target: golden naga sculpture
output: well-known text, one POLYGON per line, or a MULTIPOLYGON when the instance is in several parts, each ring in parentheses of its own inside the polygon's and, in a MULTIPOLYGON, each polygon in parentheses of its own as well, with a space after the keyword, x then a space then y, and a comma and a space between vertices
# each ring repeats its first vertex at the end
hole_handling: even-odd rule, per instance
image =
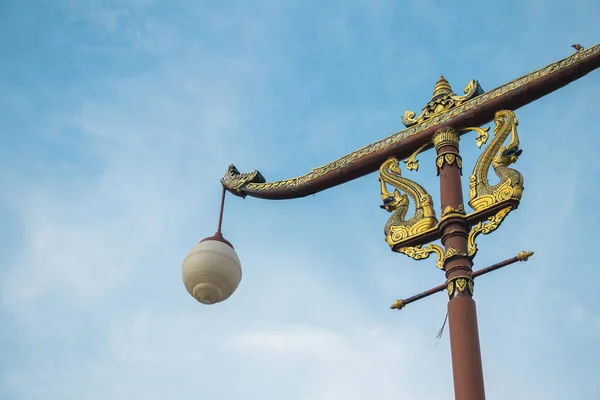
POLYGON ((256 183, 261 184, 266 182, 265 178, 264 178, 260 172, 256 170, 252 172, 248 173, 241 173, 232 163, 228 168, 228 169, 225 175, 221 180, 222 185, 226 188, 232 193, 239 196, 243 197, 247 196, 243 189, 247 184, 252 183, 256 183))
POLYGON ((384 232, 386 236, 386 240, 390 246, 399 244, 414 236, 433 228, 438 224, 433 206, 433 201, 431 197, 422 186, 406 178, 402 177, 398 159, 392 158, 384 162, 379 169, 379 181, 381 185, 381 197, 384 205, 379 206, 392 214, 385 225, 384 232), (410 205, 409 196, 415 204, 415 214, 407 221, 406 216, 410 205), (388 192, 386 183, 396 187, 392 193, 388 192), (401 194, 399 190, 407 194, 401 194))
MULTIPOLYGON (((504 110, 496 113, 494 120, 495 126, 493 139, 484 150, 477 161, 470 179, 470 198, 469 205, 476 211, 480 211, 500 202, 511 199, 519 201, 522 195, 524 182, 522 174, 509 166, 517 161, 522 152, 519 148, 519 139, 517 131, 518 122, 513 111, 504 110), (495 173, 501 181, 495 185, 489 185, 488 174, 491 165, 495 173), (510 134, 511 136, 509 143, 504 147, 503 144, 510 134)), ((478 145, 482 145, 482 141, 478 141, 478 145)))
POLYGON ((404 126, 409 127, 421 123, 460 105, 484 92, 478 82, 474 80, 470 81, 464 89, 464 96, 456 96, 447 80, 442 75, 436 84, 431 101, 426 104, 422 110, 421 114, 417 117, 415 112, 411 111, 406 111, 402 119, 404 126))

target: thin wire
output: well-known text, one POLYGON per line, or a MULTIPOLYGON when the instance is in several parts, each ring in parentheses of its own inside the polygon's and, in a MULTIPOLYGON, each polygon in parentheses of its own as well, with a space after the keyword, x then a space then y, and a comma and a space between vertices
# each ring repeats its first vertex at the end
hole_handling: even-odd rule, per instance
POLYGON ((438 340, 441 339, 446 324, 447 322, 448 314, 447 312, 443 323, 443 324, 436 337, 438 340))

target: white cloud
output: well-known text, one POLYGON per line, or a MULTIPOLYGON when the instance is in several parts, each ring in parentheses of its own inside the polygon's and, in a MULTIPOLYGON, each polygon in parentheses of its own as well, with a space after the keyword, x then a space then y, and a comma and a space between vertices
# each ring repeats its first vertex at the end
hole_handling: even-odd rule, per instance
MULTIPOLYGON (((37 124, 21 129, 33 142, 42 137, 57 152, 14 159, 17 173, 5 182, 19 238, 3 257, 0 283, 5 329, 0 345, 11 363, 0 363, 1 397, 9 399, 155 399, 195 397, 232 400, 258 397, 294 399, 437 398, 452 396, 449 338, 434 339, 446 313, 443 293, 396 312, 387 309, 392 302, 443 282, 443 274, 427 262, 414 262, 388 251, 380 233, 387 215, 380 210, 376 179, 372 176, 309 199, 280 203, 228 197, 224 228, 242 258, 245 278, 229 302, 209 307, 200 306, 183 290, 179 263, 196 241, 214 232, 219 198, 219 177, 231 161, 247 171, 257 165, 268 179, 286 178, 314 167, 313 160, 328 160, 398 129, 403 109, 418 109, 416 96, 429 97, 437 68, 450 69, 456 59, 467 59, 493 41, 484 25, 476 48, 437 53, 445 31, 436 32, 411 48, 408 33, 434 29, 431 20, 462 21, 463 14, 422 16, 415 30, 403 30, 386 2, 365 4, 359 11, 333 5, 312 19, 281 3, 263 2, 253 10, 243 3, 221 10, 191 5, 169 6, 178 18, 151 11, 152 3, 88 2, 71 6, 71 21, 83 21, 105 37, 97 47, 65 31, 75 53, 85 55, 80 68, 89 72, 49 98, 67 103, 38 105, 32 98, 38 92, 10 84, 16 103, 1 103, 37 124), (112 54, 95 70, 89 55, 112 54), (88 162, 61 159, 61 152, 74 151, 88 162), (377 85, 360 86, 359 72, 377 85), (382 63, 368 55, 382 53, 382 63), (148 58, 136 65, 134 55, 148 58)), ((598 216, 592 202, 598 169, 594 165, 595 135, 586 118, 594 114, 594 75, 518 113, 524 150, 519 166, 527 178, 522 207, 513 213, 499 231, 480 240, 479 268, 524 250, 536 250, 533 260, 478 280, 476 289, 488 397, 518 399, 592 397, 591 362, 570 354, 578 348, 569 338, 576 334, 593 355, 595 342, 583 333, 596 332, 599 322, 594 292, 577 293, 573 277, 563 281, 563 266, 594 243, 581 233, 581 209, 590 221, 598 216), (564 145, 560 135, 569 130, 586 144, 560 159, 564 145)), ((437 185, 430 157, 423 156, 419 177, 436 195, 437 185)), ((519 68, 516 61, 508 68, 478 59, 474 64, 489 76, 519 68)), ((517 40, 509 36, 497 59, 507 61, 517 40)), ((592 273, 592 267, 582 262, 568 269, 592 273)), ((465 164, 480 154, 465 146, 465 164)), ((498 9, 494 20, 506 18, 508 11, 498 9)))

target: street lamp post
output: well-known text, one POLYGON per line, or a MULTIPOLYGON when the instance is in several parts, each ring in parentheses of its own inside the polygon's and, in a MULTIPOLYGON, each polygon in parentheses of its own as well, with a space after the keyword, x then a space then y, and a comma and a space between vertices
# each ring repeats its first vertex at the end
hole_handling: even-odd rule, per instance
POLYGON ((437 161, 440 178, 440 193, 442 210, 459 210, 455 215, 450 213, 440 222, 441 240, 445 248, 445 255, 454 248, 459 252, 454 259, 445 260, 443 268, 446 272, 447 288, 452 283, 453 290, 449 290, 448 316, 453 370, 455 395, 457 399, 484 399, 485 397, 481 355, 475 302, 472 298, 473 291, 472 262, 468 254, 468 244, 467 240, 470 230, 462 212, 464 210, 461 177, 459 146, 459 136, 457 132, 448 128, 437 133, 433 139, 438 159, 443 159, 441 167, 437 161), (468 285, 460 292, 458 283, 462 278, 468 285), (454 157, 456 162, 448 163, 447 155, 454 157))
POLYGON ((183 279, 188 292, 200 302, 210 304, 225 300, 236 290, 241 278, 241 265, 232 245, 220 234, 225 191, 241 197, 249 196, 265 199, 290 199, 302 197, 336 186, 378 170, 383 208, 391 214, 384 228, 385 239, 392 251, 404 254, 416 260, 426 260, 433 254, 437 257, 436 266, 445 272, 446 283, 405 300, 397 300, 390 308, 401 309, 409 303, 446 289, 449 295, 448 314, 455 397, 459 400, 485 400, 476 308, 473 298, 474 278, 517 261, 525 261, 534 253, 522 252, 513 258, 478 271, 472 271, 473 259, 477 252, 476 237, 497 230, 509 213, 518 207, 524 188, 523 174, 511 167, 522 153, 517 128, 518 123, 514 111, 576 80, 600 67, 600 44, 587 49, 575 44, 575 54, 485 93, 477 81, 471 81, 465 88, 463 96, 457 96, 446 79, 442 76, 435 86, 432 98, 418 115, 407 110, 403 118, 406 129, 358 150, 300 177, 268 183, 259 172, 241 173, 231 164, 222 180, 223 196, 217 233, 199 243, 183 261, 183 279), (437 172, 440 178, 440 219, 436 215, 433 199, 421 185, 403 176, 400 165, 403 159, 407 170, 418 170, 418 154, 435 148, 437 172), (473 212, 467 213, 462 194, 462 160, 459 150, 460 137, 471 130, 477 133, 476 142, 479 148, 486 144, 469 179, 469 205, 473 212), (500 182, 492 186, 487 178, 491 168, 500 182), (493 136, 482 125, 494 120, 493 136))

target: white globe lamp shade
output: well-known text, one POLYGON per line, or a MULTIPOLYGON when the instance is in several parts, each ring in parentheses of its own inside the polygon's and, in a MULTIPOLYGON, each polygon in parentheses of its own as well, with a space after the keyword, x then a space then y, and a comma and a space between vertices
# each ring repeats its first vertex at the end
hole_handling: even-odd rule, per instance
POLYGON ((218 233, 214 236, 204 239, 193 248, 183 262, 182 267, 182 275, 184 284, 190 295, 200 302, 208 305, 218 303, 230 297, 239 285, 242 276, 241 263, 233 247, 233 246, 218 233))

